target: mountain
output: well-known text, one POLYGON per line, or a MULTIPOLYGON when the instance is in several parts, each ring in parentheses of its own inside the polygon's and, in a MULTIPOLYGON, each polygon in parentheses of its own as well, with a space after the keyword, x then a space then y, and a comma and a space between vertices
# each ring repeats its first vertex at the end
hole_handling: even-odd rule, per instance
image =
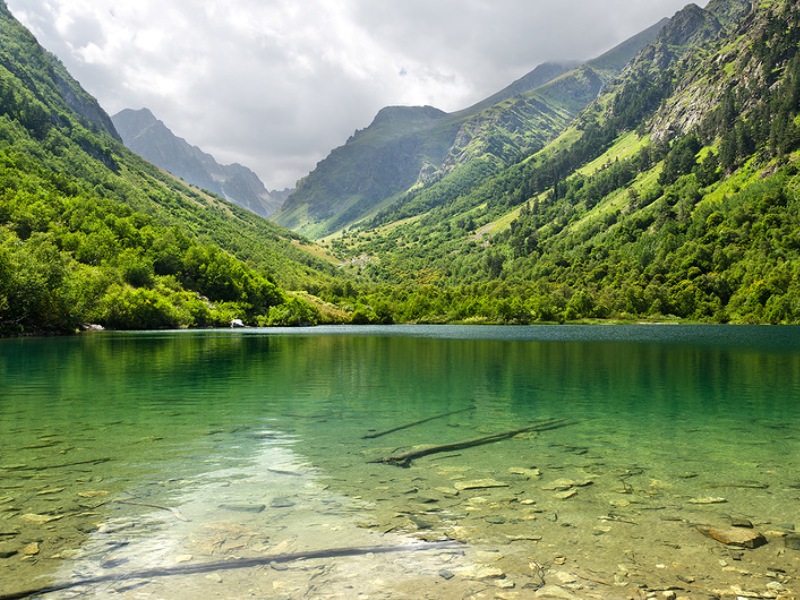
POLYGON ((406 206, 405 213, 409 215, 418 213, 415 203, 425 206, 440 203, 540 148, 560 134, 582 109, 595 99, 602 88, 643 46, 654 40, 665 24, 666 19, 594 60, 582 65, 575 63, 545 63, 499 92, 466 109, 450 114, 431 107, 390 107, 382 109, 368 127, 358 131, 342 146, 332 151, 297 187, 274 218, 280 224, 313 237, 323 237, 368 218, 373 218, 390 207, 406 206), (427 199, 419 200, 419 194, 427 190, 427 199))
POLYGON ((113 116, 112 121, 126 146, 146 160, 166 170, 199 188, 207 190, 264 217, 268 217, 278 210, 282 203, 279 199, 273 198, 255 173, 241 164, 221 165, 210 155, 173 134, 162 121, 158 120, 149 109, 132 110, 126 109, 113 116))
POLYGON ((408 192, 406 197, 327 241, 328 245, 374 286, 358 298, 363 307, 379 308, 401 321, 519 323, 589 319, 677 319, 728 323, 800 323, 800 8, 795 1, 712 0, 704 9, 692 4, 676 14, 618 75, 604 82, 602 91, 556 139, 486 177, 436 198, 431 188, 408 192))
POLYGON ((69 333, 89 323, 120 329, 195 327, 227 325, 236 318, 250 324, 296 324, 317 322, 336 312, 309 294, 347 280, 324 253, 304 239, 214 195, 192 187, 147 162, 124 147, 110 118, 52 54, 48 54, 0 1, 0 293, 0 334, 69 333))

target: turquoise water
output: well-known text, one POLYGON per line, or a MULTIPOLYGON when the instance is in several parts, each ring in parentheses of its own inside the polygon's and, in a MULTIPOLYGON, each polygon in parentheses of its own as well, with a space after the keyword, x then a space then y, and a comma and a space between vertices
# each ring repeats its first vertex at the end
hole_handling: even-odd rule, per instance
POLYGON ((691 594, 725 593, 796 594, 800 552, 794 548, 800 477, 800 328, 649 326, 577 327, 380 327, 95 334, 72 338, 0 340, 0 595, 53 586, 65 588, 47 596, 196 597, 241 597, 244 591, 275 597, 458 597, 530 593, 549 585, 589 598, 624 597, 646 590, 691 594), (408 468, 370 462, 424 444, 450 444, 519 428, 544 419, 564 419, 563 427, 416 459, 408 468), (748 523, 769 542, 756 550, 735 549, 697 533, 698 523, 724 528, 748 523), (294 561, 303 553, 350 549, 342 555, 294 561), (277 554, 287 558, 279 570, 266 559, 277 554), (364 437, 405 425, 409 426, 376 438, 364 437), (367 554, 362 548, 397 550, 367 554))

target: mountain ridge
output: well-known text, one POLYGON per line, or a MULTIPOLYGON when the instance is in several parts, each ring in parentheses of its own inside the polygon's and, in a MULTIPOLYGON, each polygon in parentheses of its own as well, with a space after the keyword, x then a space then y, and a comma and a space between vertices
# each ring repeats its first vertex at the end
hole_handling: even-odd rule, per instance
POLYGON ((206 189, 261 216, 269 217, 280 208, 281 201, 272 197, 256 174, 245 166, 238 164, 222 165, 211 155, 176 135, 147 108, 137 110, 126 109, 112 116, 112 121, 126 146, 150 162, 202 189, 206 189))
MULTIPOLYGON (((334 149, 302 180, 274 218, 280 224, 310 236, 319 238, 379 214, 394 204, 403 204, 421 190, 435 186, 460 189, 505 167, 551 140, 599 93, 605 83, 643 46, 656 37, 667 21, 662 20, 595 59, 584 64, 574 62, 544 63, 502 90, 463 110, 449 113, 430 107, 389 107, 382 109, 367 128, 357 131, 344 145, 334 149)), ((433 191, 438 196, 452 193, 433 191)))

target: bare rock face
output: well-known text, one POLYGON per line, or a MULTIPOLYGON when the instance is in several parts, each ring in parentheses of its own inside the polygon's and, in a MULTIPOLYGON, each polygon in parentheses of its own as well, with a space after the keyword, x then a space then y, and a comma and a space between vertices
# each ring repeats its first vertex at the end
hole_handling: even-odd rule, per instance
POLYGON ((754 549, 767 544, 766 538, 756 530, 737 527, 733 527, 726 529, 719 529, 704 525, 698 525, 697 528, 701 533, 726 545, 750 549, 754 549))

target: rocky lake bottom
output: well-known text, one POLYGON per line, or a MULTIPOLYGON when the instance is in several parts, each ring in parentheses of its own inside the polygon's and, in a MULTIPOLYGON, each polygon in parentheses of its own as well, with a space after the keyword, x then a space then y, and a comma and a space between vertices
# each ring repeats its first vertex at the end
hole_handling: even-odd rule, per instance
MULTIPOLYGON (((305 361, 270 383, 271 394, 286 395, 263 410, 252 387, 238 388, 246 408, 231 401, 205 406, 229 387, 194 381, 168 402, 152 398, 165 374, 156 369, 150 384, 132 388, 127 377, 114 389, 116 401, 98 408, 75 391, 85 375, 59 385, 48 404, 39 398, 52 381, 34 372, 13 389, 17 402, 0 401, 4 446, 0 460, 0 597, 80 598, 546 598, 732 598, 794 599, 800 595, 800 437, 794 400, 772 408, 772 397, 797 393, 795 354, 758 352, 754 364, 776 362, 783 374, 763 392, 741 382, 743 390, 714 388, 727 402, 688 411, 679 402, 651 413, 663 396, 654 394, 643 413, 639 401, 607 378, 601 392, 618 398, 609 411, 590 404, 548 402, 524 414, 484 395, 510 395, 500 381, 447 380, 444 387, 463 386, 472 391, 470 403, 439 402, 409 410, 403 403, 381 401, 377 410, 365 411, 366 402, 344 405, 339 394, 351 394, 355 384, 368 401, 395 393, 397 382, 375 382, 359 368, 336 373, 347 389, 333 392, 305 361), (555 418, 559 426, 461 447, 458 442, 478 440, 555 418), (426 445, 440 445, 441 450, 397 466, 380 461, 426 445), (728 404, 742 395, 763 395, 759 402, 728 404), (308 375, 301 386, 295 368, 308 375)), ((519 358, 505 354, 503 361, 518 377, 506 382, 517 391, 527 384, 514 365, 519 358)), ((567 398, 586 393, 555 382, 567 398)), ((264 381, 250 366, 243 379, 264 381)), ((413 397, 427 380, 409 383, 413 397)), ((619 358, 601 360, 608 373, 619 358)), ((251 348, 240 355, 257 364, 251 348)), ((663 398, 682 392, 685 380, 663 398)))

